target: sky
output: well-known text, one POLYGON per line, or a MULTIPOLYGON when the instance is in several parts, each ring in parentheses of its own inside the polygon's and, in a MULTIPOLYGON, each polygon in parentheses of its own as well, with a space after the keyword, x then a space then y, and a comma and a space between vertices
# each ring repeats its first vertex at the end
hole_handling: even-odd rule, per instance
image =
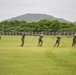
POLYGON ((62 18, 68 21, 72 22, 76 21, 76 0, 0 0, 0 22, 4 20, 8 19, 22 15, 29 13, 36 14, 37 13, 50 15, 57 18, 62 18))

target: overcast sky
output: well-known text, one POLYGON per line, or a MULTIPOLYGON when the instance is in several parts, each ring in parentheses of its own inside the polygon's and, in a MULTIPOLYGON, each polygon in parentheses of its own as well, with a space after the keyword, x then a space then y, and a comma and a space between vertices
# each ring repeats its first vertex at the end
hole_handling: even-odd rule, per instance
POLYGON ((10 18, 26 14, 27 13, 38 13, 50 15, 58 18, 62 18, 68 21, 74 22, 75 20, 76 22, 76 0, 0 0, 0 21, 7 19, 11 19, 10 18))

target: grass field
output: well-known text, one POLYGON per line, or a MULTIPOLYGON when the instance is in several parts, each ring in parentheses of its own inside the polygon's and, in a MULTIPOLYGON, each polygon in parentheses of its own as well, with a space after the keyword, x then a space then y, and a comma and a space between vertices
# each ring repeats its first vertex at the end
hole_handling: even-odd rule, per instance
POLYGON ((37 47, 38 37, 32 36, 26 36, 25 39, 25 45, 22 47, 20 47, 21 42, 20 38, 22 37, 20 36, 2 36, 2 39, 0 41, 0 75, 76 75, 76 46, 72 47, 71 48, 72 41, 72 37, 66 38, 68 37, 62 37, 61 42, 59 47, 53 47, 55 43, 56 38, 52 38, 49 36, 45 36, 43 39, 44 43, 42 47, 37 47), (36 37, 35 38, 35 39, 32 38, 36 37))

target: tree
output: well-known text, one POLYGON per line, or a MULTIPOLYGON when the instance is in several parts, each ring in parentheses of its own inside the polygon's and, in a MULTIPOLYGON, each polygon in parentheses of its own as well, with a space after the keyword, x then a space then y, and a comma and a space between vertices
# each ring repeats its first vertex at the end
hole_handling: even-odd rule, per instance
POLYGON ((53 20, 51 24, 50 25, 51 31, 59 31, 61 27, 58 21, 57 20, 53 20))

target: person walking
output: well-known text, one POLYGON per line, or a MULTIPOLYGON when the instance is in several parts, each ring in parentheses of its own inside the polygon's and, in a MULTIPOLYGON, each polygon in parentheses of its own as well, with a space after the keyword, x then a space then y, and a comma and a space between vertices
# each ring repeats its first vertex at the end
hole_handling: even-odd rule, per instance
POLYGON ((22 34, 21 40, 22 42, 20 46, 24 46, 24 42, 25 36, 25 32, 23 33, 22 34))
POLYGON ((1 38, 1 32, 0 34, 0 40, 1 38))
POLYGON ((72 47, 76 45, 76 33, 74 33, 72 45, 72 47))
POLYGON ((38 42, 38 47, 41 47, 43 43, 42 37, 43 38, 44 37, 43 32, 39 35, 38 42))
POLYGON ((60 42, 61 36, 59 35, 58 34, 56 42, 54 46, 54 47, 57 46, 57 48, 60 44, 60 42))

